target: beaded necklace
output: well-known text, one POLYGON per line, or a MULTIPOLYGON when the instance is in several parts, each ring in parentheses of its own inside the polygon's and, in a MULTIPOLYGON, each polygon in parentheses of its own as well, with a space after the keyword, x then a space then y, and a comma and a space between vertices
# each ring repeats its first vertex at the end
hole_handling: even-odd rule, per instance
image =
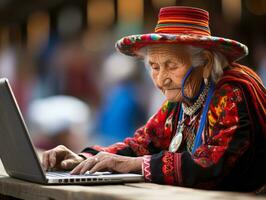
MULTIPOLYGON (((214 91, 214 84, 211 82, 207 84, 202 93, 204 93, 205 90, 206 92, 206 94, 205 95, 201 95, 198 97, 202 96, 203 100, 199 107, 194 105, 193 103, 194 109, 186 115, 192 116, 190 115, 189 115, 193 110, 193 115, 202 105, 206 97, 207 92, 208 93, 207 97, 200 121, 198 131, 197 129, 196 137, 194 141, 194 146, 192 152, 193 154, 195 151, 200 145, 202 141, 201 142, 201 137, 203 129, 204 128, 206 119, 207 113, 211 99, 212 96, 214 91)), ((169 147, 169 151, 172 152, 176 152, 180 146, 183 138, 183 134, 182 133, 185 127, 184 122, 184 117, 183 106, 181 106, 179 113, 179 119, 175 136, 173 137, 169 147)))
POLYGON ((207 93, 208 93, 210 86, 210 81, 205 87, 204 89, 197 99, 192 106, 186 106, 186 105, 182 103, 182 108, 185 114, 191 116, 202 106, 204 101, 205 101, 207 93))

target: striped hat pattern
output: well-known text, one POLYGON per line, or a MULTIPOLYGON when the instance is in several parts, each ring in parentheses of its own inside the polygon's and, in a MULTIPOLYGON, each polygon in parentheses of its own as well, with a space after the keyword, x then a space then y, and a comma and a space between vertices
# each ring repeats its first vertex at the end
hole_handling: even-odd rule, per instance
POLYGON ((190 7, 175 6, 169 7, 161 8, 159 13, 158 20, 154 33, 135 35, 127 36, 117 41, 116 46, 117 50, 127 55, 132 56, 138 56, 138 50, 148 45, 155 44, 185 44, 203 48, 206 49, 213 49, 220 52, 227 57, 230 62, 238 60, 242 58, 248 54, 248 49, 245 45, 233 40, 224 38, 211 36, 211 32, 209 26, 209 13, 202 9, 190 7))

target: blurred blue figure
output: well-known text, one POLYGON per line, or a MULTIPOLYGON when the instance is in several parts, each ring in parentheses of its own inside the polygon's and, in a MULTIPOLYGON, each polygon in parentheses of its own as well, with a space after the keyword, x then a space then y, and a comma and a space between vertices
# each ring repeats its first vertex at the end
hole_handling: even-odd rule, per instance
POLYGON ((145 120, 145 112, 143 108, 138 99, 139 93, 136 86, 137 84, 136 79, 139 74, 138 69, 134 62, 131 58, 123 56, 117 53, 115 53, 108 57, 103 66, 103 71, 102 75, 104 91, 103 97, 103 101, 99 110, 98 116, 98 120, 96 124, 96 132, 100 135, 102 145, 108 145, 122 140, 127 137, 132 136, 137 127, 139 127, 145 120))
POLYGON ((258 75, 259 75, 263 82, 264 86, 266 86, 266 45, 262 42, 259 40, 256 45, 255 51, 254 55, 255 53, 255 59, 257 62, 258 67, 257 70, 258 75))

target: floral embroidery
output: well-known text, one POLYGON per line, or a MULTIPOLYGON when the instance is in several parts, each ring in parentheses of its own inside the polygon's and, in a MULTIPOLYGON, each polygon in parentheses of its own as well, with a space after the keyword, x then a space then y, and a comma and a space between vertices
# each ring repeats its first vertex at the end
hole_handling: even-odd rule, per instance
POLYGON ((238 110, 236 100, 242 100, 242 94, 240 93, 240 89, 230 86, 232 85, 225 84, 218 90, 214 94, 212 102, 209 109, 208 116, 209 124, 207 141, 205 142, 209 145, 203 145, 196 151, 194 157, 200 159, 195 159, 196 162, 203 167, 209 166, 218 162, 223 155, 232 139, 232 137, 238 127, 239 118, 238 114, 238 110))
POLYGON ((162 158, 162 173, 163 171, 165 183, 169 184, 173 184, 175 182, 174 179, 174 172, 175 174, 174 165, 174 157, 173 159, 174 154, 169 152, 164 152, 164 154, 162 158))
POLYGON ((241 100, 242 100, 240 89, 236 88, 233 87, 227 84, 225 84, 217 91, 215 93, 212 100, 212 104, 211 104, 208 112, 209 128, 208 133, 209 133, 208 137, 211 137, 212 135, 216 135, 221 132, 220 131, 220 130, 235 124, 239 121, 238 117, 238 113, 237 106, 235 101, 236 99, 241 100))

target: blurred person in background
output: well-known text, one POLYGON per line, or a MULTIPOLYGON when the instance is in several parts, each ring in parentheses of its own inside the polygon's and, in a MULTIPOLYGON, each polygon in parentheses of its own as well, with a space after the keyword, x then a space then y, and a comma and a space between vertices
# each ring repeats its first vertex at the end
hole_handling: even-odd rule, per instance
POLYGON ((0 76, 8 78, 10 82, 14 87, 14 92, 21 108, 22 112, 26 112, 28 104, 28 102, 32 99, 34 86, 36 81, 35 72, 31 58, 28 52, 23 50, 15 45, 11 44, 0 50, 0 76))
POLYGON ((39 83, 36 88, 36 97, 45 97, 53 95, 63 94, 77 97, 82 100, 89 104, 93 111, 98 105, 99 100, 100 102, 99 89, 95 77, 94 63, 91 63, 88 57, 87 53, 82 45, 80 39, 75 38, 66 41, 56 42, 51 42, 43 51, 40 55, 38 64, 40 77, 39 79, 39 83))
POLYGON ((7 77, 10 81, 10 83, 14 84, 16 80, 16 76, 17 66, 16 68, 17 62, 17 52, 15 48, 11 46, 10 47, 6 47, 2 49, 0 49, 0 73, 1 77, 7 77))
POLYGON ((256 47, 254 52, 254 56, 258 66, 257 71, 258 74, 261 78, 265 86, 266 84, 266 46, 263 42, 259 41, 256 43, 256 47))
POLYGON ((132 58, 124 56, 118 53, 113 53, 107 58, 103 64, 102 77, 101 77, 103 88, 103 99, 98 111, 98 115, 96 123, 96 128, 95 133, 102 138, 101 141, 103 145, 109 145, 122 140, 125 138, 130 136, 134 133, 135 129, 141 125, 145 119, 145 111, 139 101, 139 97, 140 95, 137 86, 137 82, 140 71, 137 67, 135 62, 132 58))
POLYGON ((84 149, 81 154, 75 154, 65 146, 59 146, 43 153, 43 165, 45 169, 56 167, 60 169, 72 169, 71 174, 82 174, 89 170, 91 174, 97 171, 107 170, 122 173, 132 172, 143 173, 146 181, 163 184, 210 189, 252 191, 265 184, 266 125, 265 121, 266 115, 266 93, 262 81, 252 70, 235 62, 249 54, 246 46, 234 40, 212 36, 209 27, 209 13, 202 9, 178 6, 161 8, 158 23, 155 29, 155 33, 127 36, 118 41, 116 46, 119 51, 127 55, 141 57, 149 63, 151 77, 156 87, 163 92, 167 100, 158 111, 148 121, 145 125, 137 130, 132 138, 127 138, 122 142, 114 144, 108 147, 94 146, 84 149))
POLYGON ((90 132, 91 124, 93 123, 91 117, 91 111, 87 104, 80 100, 74 97, 63 95, 57 95, 35 100, 29 104, 28 112, 27 116, 29 124, 30 132, 32 135, 33 141, 36 147, 42 150, 47 150, 53 148, 58 145, 62 144, 71 149, 75 152, 80 152, 82 148, 88 145, 93 143, 93 140, 88 141, 88 133, 90 132))

